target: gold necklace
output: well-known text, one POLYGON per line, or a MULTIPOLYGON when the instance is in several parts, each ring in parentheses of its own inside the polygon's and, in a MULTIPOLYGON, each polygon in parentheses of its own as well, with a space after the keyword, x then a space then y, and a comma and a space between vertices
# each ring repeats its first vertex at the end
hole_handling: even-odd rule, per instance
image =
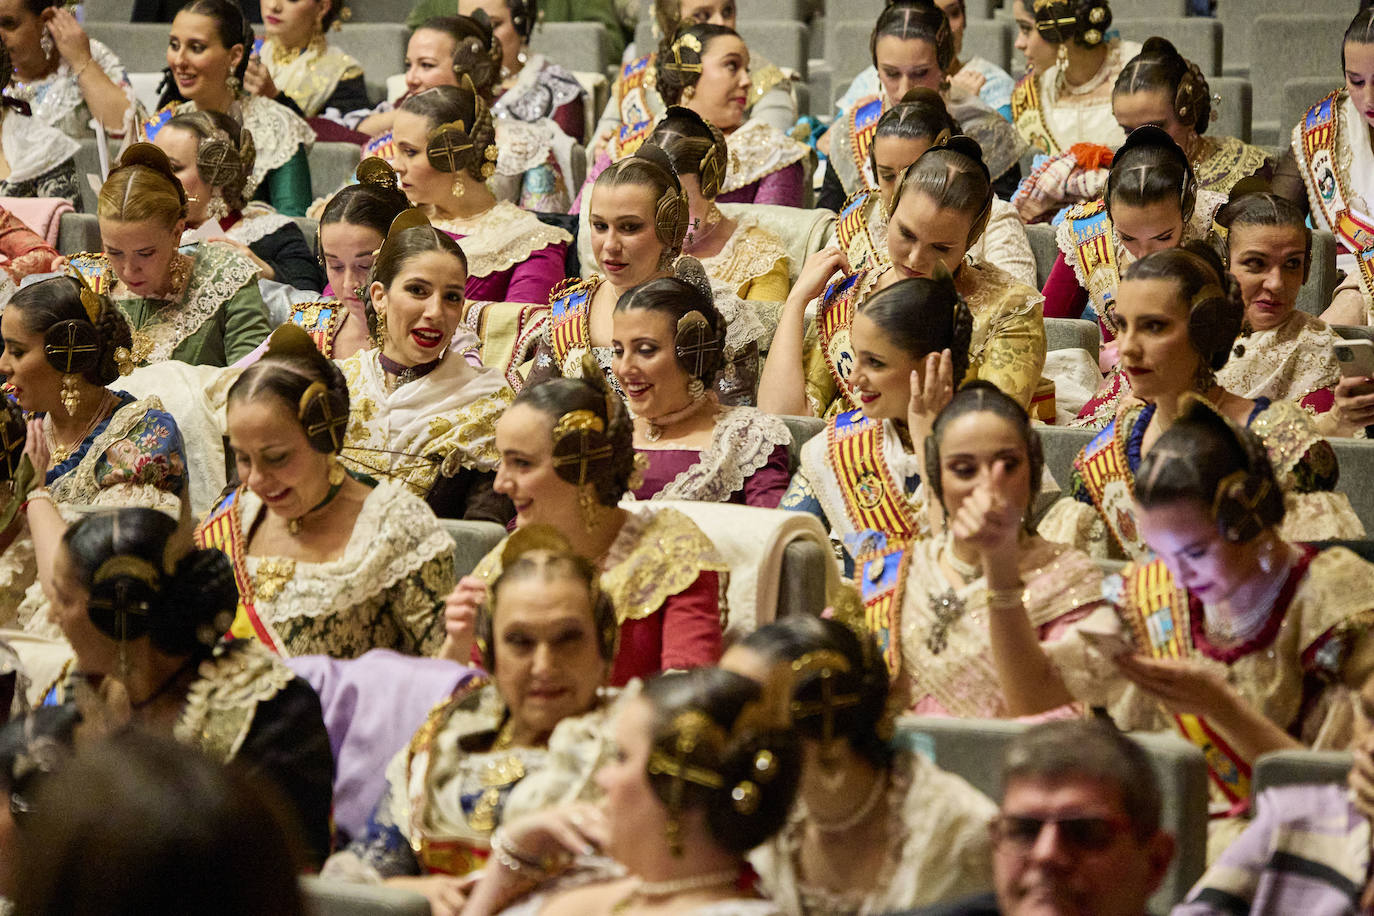
POLYGON ((43 425, 44 436, 51 456, 51 462, 54 466, 63 463, 79 448, 102 418, 108 403, 112 396, 106 388, 102 396, 85 428, 76 438, 66 445, 57 442, 50 414, 45 417, 43 425))

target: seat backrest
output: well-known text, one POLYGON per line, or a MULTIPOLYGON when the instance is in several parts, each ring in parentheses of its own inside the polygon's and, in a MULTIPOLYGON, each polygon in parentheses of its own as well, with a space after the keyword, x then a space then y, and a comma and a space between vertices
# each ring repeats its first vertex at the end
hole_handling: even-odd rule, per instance
MULTIPOLYGON (((379 100, 386 98, 386 79, 404 69, 404 59, 410 31, 403 23, 402 19, 388 22, 350 22, 329 33, 328 39, 331 44, 354 57, 362 68, 369 98, 379 100)), ((313 171, 314 158, 312 153, 311 162, 313 171)))
POLYGON ((998 18, 991 18, 980 20, 967 20, 963 41, 964 57, 981 56, 1006 71, 1010 71, 1013 51, 1015 27, 1012 22, 998 18))
MULTIPOLYGON (((1291 0, 1234 0, 1217 3, 1216 16, 1223 26, 1226 50, 1225 69, 1238 75, 1246 75, 1242 70, 1249 68, 1255 69, 1256 58, 1253 57, 1252 34, 1259 29, 1259 17, 1273 14, 1291 14, 1300 8, 1291 0)), ((1343 0, 1306 0, 1300 5, 1305 15, 1344 16, 1341 35, 1353 14, 1352 9, 1355 5, 1343 0)), ((1323 49, 1321 60, 1336 63, 1339 43, 1333 43, 1323 49)), ((1253 81, 1257 78, 1254 71, 1248 74, 1253 81)), ((1295 46, 1293 53, 1298 53, 1295 46)))
MULTIPOLYGON (((1174 836, 1176 843, 1175 857, 1158 892, 1151 898, 1151 911, 1164 912, 1182 899, 1204 870, 1206 857, 1208 782, 1205 762, 1199 750, 1171 733, 1135 733, 1129 736, 1145 749, 1160 784, 1164 801, 1160 827, 1174 836)), ((1005 720, 973 720, 909 716, 898 720, 898 741, 909 746, 933 748, 933 759, 938 766, 962 777, 994 800, 1000 799, 1002 762, 1009 742, 1028 728, 1028 723, 1005 720)))
POLYGON ((61 215, 59 225, 58 250, 61 254, 70 255, 82 252, 97 252, 101 250, 101 239, 97 217, 92 213, 80 213, 68 212, 61 215))
POLYGON ((1036 262, 1036 284, 1038 288, 1043 288, 1048 277, 1059 254, 1056 238, 1056 227, 1045 223, 1036 223, 1024 226, 1026 235, 1036 262))
POLYGON ((1352 766, 1353 758, 1349 751, 1281 750, 1262 755, 1255 761, 1252 780, 1252 795, 1256 797, 1265 790, 1281 786, 1314 783, 1331 783, 1344 784, 1352 766))
POLYGON ((1288 149, 1291 144, 1292 130, 1303 118, 1310 107, 1342 85, 1342 81, 1339 73, 1324 74, 1313 76, 1297 76, 1283 80, 1282 91, 1283 95, 1278 124, 1279 134, 1279 144, 1288 149))
POLYGON ((312 196, 316 199, 330 197, 346 184, 351 183, 361 157, 361 148, 356 144, 341 142, 316 142, 309 153, 312 196))
POLYGON ((356 884, 304 875, 300 880, 309 912, 315 916, 430 916, 431 909, 427 899, 416 892, 378 885, 356 884))
POLYGON ((777 66, 795 71, 802 79, 806 79, 808 60, 808 28, 804 23, 794 20, 774 20, 751 19, 738 22, 738 31, 749 49, 751 56, 761 56, 777 66))
POLYGON ((610 39, 603 24, 595 22, 543 22, 534 32, 531 38, 531 48, 570 70, 604 73, 611 62, 610 39))
POLYGON ((1296 303, 1297 308, 1310 314, 1319 316, 1331 303, 1337 283, 1336 246, 1333 235, 1326 231, 1313 231, 1312 236, 1311 268, 1307 280, 1300 289, 1296 303))
POLYGON ((836 215, 828 209, 806 209, 767 204, 726 204, 719 204, 722 212, 733 219, 746 212, 755 217, 761 226, 771 231, 781 239, 788 256, 789 282, 795 282, 806 259, 823 247, 830 233, 836 215))
POLYGON ((86 21, 83 26, 90 37, 103 43, 113 51, 128 71, 158 71, 164 67, 170 28, 169 23, 134 23, 127 21, 130 17, 125 15, 124 21, 86 21))
MULTIPOLYGON (((1250 78, 1254 87, 1254 121, 1259 122, 1276 122, 1285 115, 1284 104, 1285 82, 1297 78, 1326 76, 1332 82, 1327 91, 1340 85, 1339 50, 1342 36, 1351 18, 1348 12, 1339 16, 1304 14, 1264 15, 1256 17, 1250 35, 1250 78)), ((1283 136, 1293 127, 1293 123, 1278 125, 1283 136)))
POLYGON ((347 8, 350 12, 349 23, 403 23, 414 6, 413 0, 366 0, 366 2, 349 3, 347 8))
POLYGON ((784 548, 776 615, 800 614, 821 615, 827 604, 828 590, 827 569, 838 561, 831 549, 813 540, 793 540, 784 548))
POLYGON ((1135 3, 1130 5, 1131 18, 1113 18, 1112 28, 1119 30, 1123 38, 1140 43, 1153 36, 1167 37, 1183 57, 1196 64, 1206 76, 1222 74, 1223 52, 1222 48, 1223 32, 1221 24, 1216 19, 1196 17, 1188 18, 1144 16, 1136 19, 1135 3))
POLYGON ((293 221, 306 239, 314 255, 319 256, 318 245, 319 224, 317 220, 307 217, 292 217, 293 221))
MULTIPOLYGON (((869 43, 877 13, 870 17, 860 17, 846 10, 841 15, 838 11, 827 15, 826 32, 826 60, 829 64, 832 95, 836 98, 844 94, 855 76, 872 64, 869 43)), ((970 27, 976 23, 970 22, 970 27)))
POLYGON ((792 441, 789 447, 789 455, 790 473, 795 474, 800 465, 800 454, 802 446, 810 439, 825 429, 825 421, 821 418, 785 415, 781 417, 792 435, 792 441))
POLYGON ((1074 349, 1082 349, 1095 356, 1100 346, 1100 331, 1098 325, 1094 322, 1082 319, 1068 319, 1046 318, 1044 324, 1047 350, 1074 349))
POLYGON ((1044 453, 1045 465, 1061 488, 1066 490, 1073 470, 1073 463, 1078 454, 1092 439, 1093 431, 1066 427, 1037 427, 1044 453))
POLYGON ((1246 142, 1251 141, 1252 107, 1253 89, 1248 79, 1240 77, 1214 76, 1208 78, 1209 87, 1219 100, 1213 99, 1213 109, 1218 117, 1208 128, 1208 134, 1217 137, 1236 137, 1246 142))
POLYGON ((1367 439, 1331 438, 1330 442, 1336 455, 1339 469, 1339 480, 1336 490, 1347 495, 1354 511, 1369 533, 1374 533, 1374 488, 1369 485, 1374 479, 1374 442, 1367 439))
POLYGON ((459 578, 472 572, 483 558, 506 537, 508 533, 504 527, 493 522, 450 519, 440 519, 441 525, 454 541, 455 576, 459 578))

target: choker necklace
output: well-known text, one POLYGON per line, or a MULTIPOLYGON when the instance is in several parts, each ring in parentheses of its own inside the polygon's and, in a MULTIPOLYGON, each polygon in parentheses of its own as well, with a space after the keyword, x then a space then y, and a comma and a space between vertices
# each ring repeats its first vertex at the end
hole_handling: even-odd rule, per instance
POLYGON ((348 475, 342 465, 336 459, 329 471, 329 479, 330 487, 326 495, 321 501, 301 515, 288 520, 287 525, 288 533, 295 537, 301 533, 304 518, 323 508, 333 501, 340 491, 348 475))
POLYGON ((427 375, 437 368, 442 357, 438 357, 429 362, 414 366, 406 366, 391 359, 379 352, 378 357, 380 366, 386 374, 395 377, 397 387, 407 384, 427 375))
POLYGON ((687 234, 684 241, 684 249, 689 250, 695 249, 712 236, 717 226, 723 222, 724 214, 713 201, 701 220, 693 220, 691 229, 687 234))
POLYGON ((665 898, 684 893, 732 885, 739 881, 740 867, 670 880, 653 882, 641 880, 620 900, 611 907, 611 914, 620 914, 628 910, 636 898, 665 898))
POLYGON ((850 831, 869 818, 886 792, 888 781, 887 771, 881 771, 875 780, 869 794, 862 804, 849 816, 833 821, 823 821, 813 813, 808 813, 808 818, 821 834, 836 834, 850 831))
POLYGON ((946 541, 942 551, 943 558, 953 571, 962 577, 966 583, 981 577, 983 573, 981 563, 967 563, 957 556, 953 548, 952 534, 946 541))
POLYGON ((677 424, 696 415, 706 405, 712 403, 712 399, 708 396, 709 392, 706 392, 691 401, 684 408, 666 413, 654 418, 646 418, 647 427, 645 438, 651 442, 656 442, 661 439, 664 429, 677 424))

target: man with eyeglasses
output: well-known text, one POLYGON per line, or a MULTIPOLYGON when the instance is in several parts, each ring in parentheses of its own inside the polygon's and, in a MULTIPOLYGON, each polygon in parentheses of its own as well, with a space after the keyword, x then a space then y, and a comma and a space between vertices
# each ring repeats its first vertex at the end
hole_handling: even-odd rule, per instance
POLYGON ((920 910, 907 916, 1028 916, 1032 914, 1075 914, 1079 916, 1144 916, 1149 898, 1160 885, 1174 854, 1174 837, 1160 829, 1161 796, 1159 785, 1144 750, 1104 720, 1066 720, 1042 724, 1017 737, 1008 747, 1002 776, 1003 800, 991 826, 995 894, 920 910))

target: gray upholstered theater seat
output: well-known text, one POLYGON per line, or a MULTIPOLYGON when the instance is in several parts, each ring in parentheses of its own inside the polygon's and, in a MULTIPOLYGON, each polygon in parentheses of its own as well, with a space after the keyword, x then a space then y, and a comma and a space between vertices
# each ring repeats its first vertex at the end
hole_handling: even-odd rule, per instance
POLYGON ((1313 231, 1313 237, 1311 267, 1308 279, 1299 292, 1296 307, 1309 314, 1320 315, 1330 304, 1337 284, 1336 253, 1335 239, 1329 231, 1313 231))
POLYGON ((1287 81, 1305 77, 1326 77, 1331 81, 1326 92, 1340 85, 1339 53, 1342 36, 1353 14, 1348 10, 1332 15, 1319 15, 1314 11, 1299 12, 1291 7, 1282 15, 1267 14, 1254 17, 1250 36, 1250 79, 1254 88, 1254 135, 1258 144, 1280 145, 1294 124, 1279 122, 1284 115, 1284 88, 1287 81))
POLYGON ((502 526, 492 522, 451 519, 440 519, 441 525, 454 541, 455 576, 460 578, 471 573, 485 556, 506 537, 508 531, 502 526))
POLYGON ((312 875, 300 878, 308 910, 314 916, 430 916, 431 909, 427 899, 415 892, 377 885, 352 884, 339 881, 329 881, 312 875))
MULTIPOLYGON (((965 59, 975 56, 981 56, 1010 73, 1012 63, 1015 34, 1015 26, 1010 21, 998 18, 990 18, 981 20, 971 19, 967 21, 963 43, 965 59)), ((869 25, 870 31, 872 27, 871 21, 869 25)))
MULTIPOLYGON (((1252 67, 1252 33, 1260 27, 1258 17, 1270 14, 1290 14, 1299 9, 1315 15, 1343 16, 1345 20, 1333 41, 1321 50, 1321 58, 1335 74, 1339 75, 1339 39, 1356 6, 1346 0, 1304 0, 1300 7, 1292 0, 1234 0, 1217 4, 1217 17, 1222 25, 1225 47, 1224 72, 1231 75, 1250 75, 1252 80, 1256 78, 1254 74, 1246 71, 1264 72, 1258 66, 1252 67)), ((1285 62, 1289 53, 1298 53, 1296 48, 1280 59, 1285 62)))
POLYGON ((1048 277, 1059 254, 1056 239, 1057 227, 1044 223, 1033 223, 1025 226, 1026 235, 1036 263, 1036 288, 1043 288, 1048 277))
POLYGON ((361 148, 355 144, 342 142, 316 142, 309 154, 312 198, 330 197, 347 183, 351 182, 361 157, 361 148))
POLYGON ((386 81, 391 75, 402 71, 410 31, 401 20, 389 22, 350 22, 329 33, 328 42, 354 57, 362 68, 368 95, 374 103, 386 98, 386 81))
POLYGON ((612 64, 610 42, 604 26, 595 22, 546 22, 537 27, 531 37, 531 48, 570 70, 605 74, 608 66, 612 64))
POLYGON ((808 71, 808 57, 807 50, 809 30, 804 23, 793 20, 782 20, 742 19, 738 25, 738 31, 749 49, 752 56, 762 56, 777 66, 794 71, 804 80, 808 71))
POLYGON ((1114 8, 1122 13, 1130 10, 1131 16, 1113 18, 1112 29, 1118 29, 1124 39, 1140 43, 1153 36, 1165 37, 1176 47, 1181 55, 1198 66, 1206 76, 1222 74, 1223 52, 1223 28, 1217 20, 1211 18, 1193 17, 1187 18, 1146 16, 1137 18, 1136 3, 1118 5, 1114 8))
POLYGON ((1252 780, 1252 794, 1257 796, 1264 790, 1280 786, 1310 783, 1333 783, 1344 784, 1352 764, 1352 754, 1344 751, 1283 750, 1261 755, 1255 763, 1252 780))
POLYGON ((1100 331, 1096 323, 1083 319, 1067 319, 1045 318, 1044 322, 1047 350, 1074 349, 1082 349, 1093 355, 1095 360, 1101 343, 1100 331))
POLYGON ((1278 137, 1275 145, 1290 148, 1292 131, 1310 107, 1343 84, 1338 72, 1333 72, 1320 75, 1295 77, 1282 81, 1282 105, 1278 115, 1278 137))
POLYGON ((1247 78, 1230 76, 1208 76, 1209 87, 1219 100, 1213 99, 1213 110, 1218 117, 1207 129, 1208 136, 1223 137, 1233 136, 1250 143, 1253 112, 1253 88, 1247 78))
POLYGON ((785 415, 781 417, 792 435, 792 442, 789 447, 790 471, 794 475, 800 465, 800 454, 802 446, 811 438, 824 430, 826 423, 822 418, 785 415))
POLYGON ((824 208, 807 209, 768 204, 741 204, 721 203, 719 208, 727 217, 736 218, 746 213, 756 218, 761 226, 776 234, 783 242, 789 261, 789 282, 795 283, 806 258, 821 249, 830 235, 835 216, 833 212, 824 208))
POLYGON ((1330 442, 1337 457, 1340 474, 1337 490, 1347 495, 1356 514, 1365 527, 1367 537, 1374 537, 1374 488, 1369 485, 1374 479, 1374 441, 1365 439, 1331 438, 1330 442))
POLYGON ((1063 427, 1043 426, 1037 428, 1043 446, 1045 465, 1062 488, 1067 488, 1074 460, 1079 452, 1091 439, 1095 432, 1089 430, 1063 427))
POLYGON ((368 23, 404 23, 411 10, 415 5, 411 0, 363 0, 363 2, 351 2, 346 5, 350 13, 349 24, 368 23))
POLYGON ((69 213, 62 214, 59 224, 58 251, 65 256, 83 252, 100 252, 101 242, 97 218, 91 213, 69 213))
MULTIPOLYGON (((1197 748, 1171 733, 1139 733, 1130 735, 1146 750, 1161 786, 1164 802, 1161 825, 1176 838, 1177 848, 1175 858, 1161 888, 1151 900, 1151 911, 1163 912, 1182 899, 1204 870, 1206 853, 1208 781, 1204 759, 1197 748)), ((933 753, 934 761, 945 770, 958 774, 993 799, 999 799, 1003 755, 1010 740, 1030 727, 1027 723, 1004 720, 972 720, 907 716, 899 719, 898 741, 933 753)))

